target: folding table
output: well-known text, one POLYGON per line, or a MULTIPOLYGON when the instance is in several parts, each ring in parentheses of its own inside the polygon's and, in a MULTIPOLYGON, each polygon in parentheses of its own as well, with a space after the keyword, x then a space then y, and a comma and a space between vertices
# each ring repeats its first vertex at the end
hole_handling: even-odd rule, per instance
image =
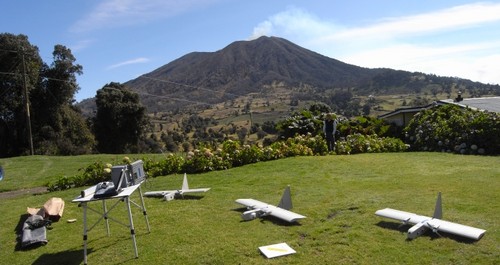
MULTIPOLYGON (((94 198, 93 193, 87 194, 82 193, 82 194, 71 202, 75 203, 79 203, 83 210, 83 230, 84 252, 84 264, 87 264, 87 233, 91 230, 104 219, 106 224, 107 234, 110 235, 109 224, 109 220, 110 220, 130 228, 131 237, 135 254, 135 258, 138 258, 138 254, 133 221, 133 217, 130 204, 133 204, 142 209, 147 226, 148 232, 150 232, 150 228, 141 188, 142 181, 137 184, 122 189, 117 195, 103 198, 94 198), (128 214, 129 225, 124 223, 108 215, 121 201, 125 202, 128 214), (87 226, 87 209, 92 211, 100 215, 100 217, 89 229, 87 226), (102 203, 102 212, 89 207, 87 203, 101 201, 102 203), (139 190, 139 194, 141 205, 137 204, 129 198, 136 190, 139 190), (117 200, 108 210, 106 203, 109 200, 117 200)), ((91 190, 92 188, 86 189, 91 190)))

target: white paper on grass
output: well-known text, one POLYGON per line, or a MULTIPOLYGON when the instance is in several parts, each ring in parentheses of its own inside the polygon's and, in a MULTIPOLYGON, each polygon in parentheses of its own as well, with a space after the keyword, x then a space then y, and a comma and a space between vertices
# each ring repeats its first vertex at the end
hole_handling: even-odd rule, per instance
POLYGON ((290 247, 290 246, 285 243, 278 243, 280 244, 276 244, 265 246, 259 247, 259 250, 268 258, 272 258, 287 255, 296 253, 297 252, 290 247))

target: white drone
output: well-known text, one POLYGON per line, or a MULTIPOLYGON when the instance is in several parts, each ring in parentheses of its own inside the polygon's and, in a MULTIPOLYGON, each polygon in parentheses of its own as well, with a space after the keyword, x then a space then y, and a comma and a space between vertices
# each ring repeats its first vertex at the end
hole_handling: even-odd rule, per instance
POLYGON ((246 221, 261 217, 270 215, 286 221, 291 223, 301 219, 306 218, 305 216, 289 211, 292 207, 291 195, 289 186, 287 186, 282 197, 280 202, 278 206, 270 205, 266 203, 256 200, 252 199, 237 199, 236 202, 247 207, 249 210, 242 213, 242 219, 246 221))
POLYGON ((442 210, 441 193, 438 193, 434 214, 430 217, 419 215, 413 213, 386 208, 375 212, 376 215, 401 221, 405 224, 414 224, 408 231, 407 237, 411 240, 421 235, 430 228, 435 233, 439 235, 439 232, 443 232, 465 237, 479 241, 486 231, 486 230, 476 228, 469 226, 441 220, 442 216, 442 210))
POLYGON ((174 199, 176 195, 180 195, 183 196, 184 194, 191 193, 195 193, 206 192, 211 189, 210 188, 206 188, 190 189, 188 183, 187 176, 188 175, 184 174, 183 184, 181 189, 179 190, 172 190, 154 191, 146 192, 145 191, 144 196, 151 197, 163 197, 165 201, 169 201, 174 199))

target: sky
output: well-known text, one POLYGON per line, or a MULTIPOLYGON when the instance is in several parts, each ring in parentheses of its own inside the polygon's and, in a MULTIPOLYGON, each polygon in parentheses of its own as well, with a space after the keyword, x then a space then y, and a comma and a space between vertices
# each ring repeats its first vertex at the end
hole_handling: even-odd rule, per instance
POLYGON ((271 0, 47 0, 1 0, 0 21, 0 33, 26 34, 31 44, 38 47, 43 61, 49 64, 53 61, 52 54, 55 45, 60 44, 70 48, 78 64, 83 65, 83 74, 77 77, 80 89, 74 98, 78 101, 95 96, 97 90, 112 82, 123 83, 152 71, 191 52, 214 52, 222 49, 235 41, 251 40, 263 35, 281 37, 307 49, 344 62, 364 67, 377 68, 381 67, 447 76, 459 77, 490 84, 500 84, 500 1, 423 0, 415 1, 387 0, 291 0, 285 1, 271 0))

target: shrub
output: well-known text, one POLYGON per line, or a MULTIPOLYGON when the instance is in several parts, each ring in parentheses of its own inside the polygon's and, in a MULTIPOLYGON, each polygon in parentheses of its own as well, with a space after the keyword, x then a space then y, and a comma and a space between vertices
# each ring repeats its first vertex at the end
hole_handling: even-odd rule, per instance
POLYGON ((101 162, 96 162, 84 168, 78 170, 83 172, 72 177, 68 177, 64 176, 58 178, 58 180, 54 183, 47 183, 46 185, 49 191, 55 191, 68 189, 74 187, 80 187, 89 185, 93 185, 97 183, 111 179, 111 164, 105 164, 101 162))
POLYGON ((276 126, 281 136, 285 138, 290 138, 296 135, 305 135, 309 133, 317 135, 321 132, 322 126, 322 121, 319 116, 314 116, 312 112, 304 109, 303 111, 293 113, 291 116, 282 121, 278 122, 277 126, 276 126))
POLYGON ((48 183, 46 184, 48 192, 63 190, 69 189, 73 187, 74 185, 72 179, 72 178, 65 176, 61 176, 53 183, 48 183))
POLYGON ((263 154, 262 148, 256 145, 252 145, 252 146, 248 145, 244 145, 240 152, 240 165, 244 165, 254 163, 261 161, 263 154))
POLYGON ((463 154, 500 154, 500 118, 497 113, 491 113, 474 110, 467 108, 463 108, 453 105, 445 105, 426 110, 417 113, 408 126, 404 129, 405 135, 405 141, 410 145, 410 149, 414 151, 428 151, 451 152, 463 154))
POLYGON ((400 152, 404 151, 408 148, 403 141, 397 138, 379 137, 375 134, 371 135, 364 135, 357 133, 359 134, 348 135, 347 137, 337 141, 335 149, 337 154, 346 154, 369 153, 394 152, 400 152))
POLYGON ((162 176, 181 172, 184 162, 184 157, 171 154, 168 154, 164 160, 157 161, 153 161, 150 159, 144 159, 144 171, 148 172, 148 176, 153 177, 162 176))
POLYGON ((357 134, 370 135, 375 134, 384 137, 393 136, 390 133, 391 125, 387 124, 384 120, 373 117, 367 116, 360 116, 349 120, 345 119, 339 119, 339 123, 337 129, 339 135, 346 137, 349 135, 357 134))
POLYGON ((189 173, 198 173, 210 171, 214 170, 212 159, 213 155, 209 149, 205 149, 203 152, 198 149, 194 149, 196 150, 188 152, 183 168, 184 172, 189 173))
MULTIPOLYGON (((200 173, 210 171, 221 170, 258 162, 296 156, 324 155, 328 153, 326 143, 321 135, 313 136, 309 133, 304 135, 297 135, 284 141, 277 141, 266 147, 258 145, 245 145, 241 146, 239 142, 230 140, 225 141, 221 147, 213 151, 211 147, 200 144, 198 149, 188 152, 185 158, 179 155, 170 154, 160 161, 154 161, 150 159, 144 159, 144 168, 148 176, 155 177, 178 173, 200 173)), ((358 134, 348 136, 345 140, 337 141, 337 154, 352 154, 366 152, 393 152, 405 150, 405 145, 400 139, 380 138, 376 135, 367 136, 358 134)), ((84 169, 82 173, 72 177, 60 177, 54 184, 47 184, 49 191, 62 190, 80 186, 91 185, 110 179, 111 165, 100 162, 95 162, 84 169)), ((123 162, 130 163, 130 159, 126 157, 123 162)))

